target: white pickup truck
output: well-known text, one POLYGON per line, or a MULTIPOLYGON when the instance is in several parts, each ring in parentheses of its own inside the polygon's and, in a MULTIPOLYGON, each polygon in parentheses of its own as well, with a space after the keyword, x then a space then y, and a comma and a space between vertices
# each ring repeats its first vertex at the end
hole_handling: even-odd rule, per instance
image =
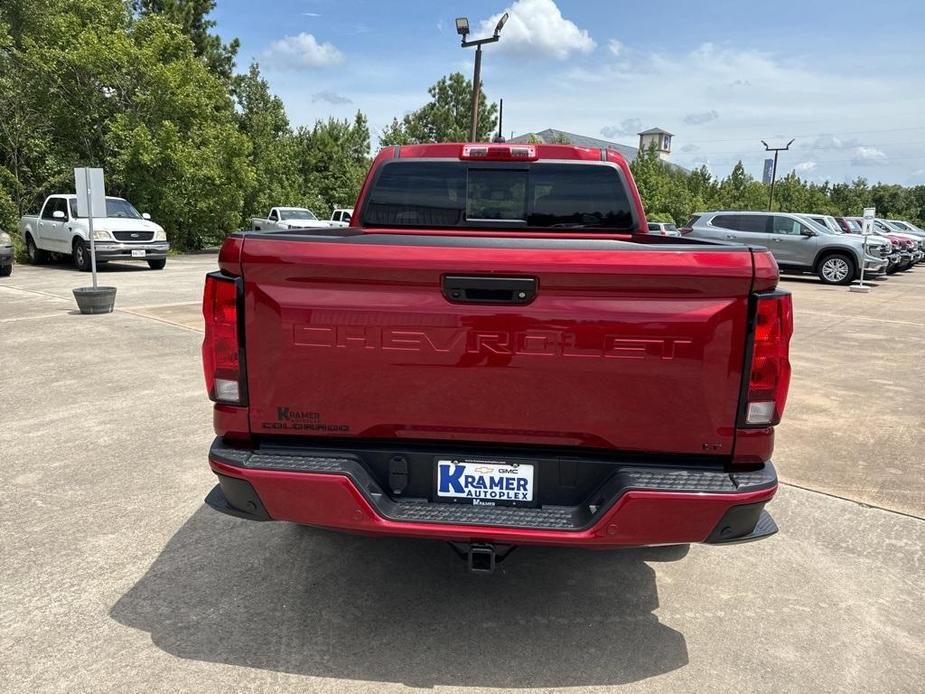
MULTIPOLYGON (((164 269, 169 247, 164 229, 150 220, 150 215, 140 213, 124 198, 106 197, 107 216, 93 219, 95 248, 98 264, 111 260, 145 260, 152 269, 164 269)), ((77 269, 88 272, 91 268, 89 232, 89 219, 77 215, 77 195, 50 195, 45 201, 39 215, 23 215, 17 227, 26 244, 29 259, 34 264, 41 264, 47 261, 50 253, 71 255, 77 269)))
POLYGON ((330 220, 331 227, 345 227, 350 226, 354 211, 354 208, 335 208, 332 213, 330 220))
POLYGON ((330 222, 318 219, 312 211, 306 208, 292 207, 272 207, 267 218, 251 218, 252 229, 256 231, 272 231, 308 228, 326 228, 332 226, 330 222))

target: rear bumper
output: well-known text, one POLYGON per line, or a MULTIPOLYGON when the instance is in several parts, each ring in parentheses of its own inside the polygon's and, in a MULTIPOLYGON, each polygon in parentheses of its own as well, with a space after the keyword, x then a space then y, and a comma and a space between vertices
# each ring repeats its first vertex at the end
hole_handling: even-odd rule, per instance
POLYGON ((463 542, 481 542, 601 548, 706 542, 719 544, 750 541, 771 535, 778 529, 763 508, 777 490, 777 476, 770 462, 755 471, 729 473, 715 468, 656 465, 615 464, 611 475, 592 496, 600 505, 553 506, 526 508, 435 503, 425 499, 392 499, 368 473, 361 456, 352 451, 283 449, 246 450, 231 448, 217 438, 209 453, 210 464, 220 481, 205 500, 215 510, 251 520, 280 520, 371 535, 399 536, 463 542))

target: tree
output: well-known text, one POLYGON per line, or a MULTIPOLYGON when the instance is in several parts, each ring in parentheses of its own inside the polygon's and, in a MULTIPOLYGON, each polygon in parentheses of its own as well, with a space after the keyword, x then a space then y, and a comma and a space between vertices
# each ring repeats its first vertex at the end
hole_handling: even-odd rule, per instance
MULTIPOLYGON (((419 109, 405 116, 400 121, 396 118, 380 134, 380 144, 385 145, 437 142, 466 142, 470 139, 472 98, 472 83, 458 71, 442 78, 428 89, 432 100, 419 109)), ((497 124, 497 104, 488 104, 483 88, 479 91, 479 119, 476 141, 488 141, 497 124)))
POLYGON ((312 128, 300 127, 294 135, 296 160, 300 171, 304 198, 317 198, 323 207, 322 213, 326 214, 334 207, 352 205, 355 201, 369 165, 370 136, 366 117, 359 111, 352 121, 332 119, 325 122, 319 121, 312 128))
POLYGON ((735 166, 729 176, 720 183, 719 190, 719 198, 723 208, 738 210, 757 210, 767 208, 768 190, 764 184, 755 180, 745 169, 741 159, 735 166))
POLYGON ((9 191, 14 189, 15 184, 15 180, 12 174, 4 167, 0 166, 0 231, 10 231, 16 228, 17 218, 19 214, 15 203, 13 197, 9 191))
POLYGON ((18 20, 23 28, 17 39, 3 31, 0 72, 0 164, 13 175, 12 192, 18 208, 35 207, 46 194, 72 190, 74 166, 99 166, 106 170, 108 193, 123 194, 162 223, 177 248, 194 248, 219 239, 239 224, 244 192, 252 185, 253 174, 248 157, 250 144, 238 129, 227 85, 196 56, 191 40, 172 22, 153 14, 134 20, 121 0, 56 0, 34 6, 37 15, 18 20))
POLYGON ((126 83, 133 87, 124 97, 127 106, 111 120, 106 140, 113 183, 140 206, 156 210, 159 220, 180 248, 196 248, 220 241, 228 231, 236 229, 240 221, 245 192, 253 186, 254 176, 248 138, 239 131, 225 86, 195 55, 191 43, 173 25, 160 17, 148 16, 133 24, 128 36, 131 42, 125 61, 126 83))
POLYGON ((630 165, 636 185, 647 211, 656 214, 667 214, 670 181, 665 163, 661 161, 654 143, 647 148, 641 150, 630 165))
POLYGON ((231 80, 235 64, 235 58, 240 45, 239 39, 235 38, 228 44, 224 44, 219 36, 210 33, 216 22, 205 18, 215 9, 216 0, 132 0, 133 9, 141 16, 156 14, 164 17, 177 24, 193 43, 195 54, 205 60, 211 71, 227 81, 231 80))
POLYGON ((280 205, 296 206, 305 203, 301 192, 296 149, 288 119, 281 99, 270 93, 268 83, 262 78, 257 64, 252 64, 247 74, 235 76, 233 84, 233 93, 236 104, 235 116, 239 132, 247 138, 250 144, 250 164, 254 172, 253 185, 245 192, 241 223, 247 224, 249 218, 265 214, 270 207, 280 205))

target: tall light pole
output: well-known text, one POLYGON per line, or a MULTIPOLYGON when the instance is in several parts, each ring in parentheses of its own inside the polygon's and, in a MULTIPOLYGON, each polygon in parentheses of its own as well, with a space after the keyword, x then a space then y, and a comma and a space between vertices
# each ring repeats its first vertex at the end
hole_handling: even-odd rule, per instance
POLYGON ((774 159, 770 189, 768 208, 771 212, 773 197, 774 187, 776 179, 776 174, 779 151, 787 151, 795 140, 796 139, 791 139, 786 146, 777 148, 771 147, 763 140, 761 141, 767 152, 774 151, 774 159))
POLYGON ((480 78, 482 45, 499 41, 500 33, 509 16, 508 12, 504 14, 498 22, 491 37, 476 40, 466 41, 470 30, 468 18, 462 17, 455 20, 457 32, 461 37, 461 46, 465 48, 475 46, 476 50, 474 66, 472 108, 470 141, 477 142, 478 114, 478 109, 480 97, 480 78))

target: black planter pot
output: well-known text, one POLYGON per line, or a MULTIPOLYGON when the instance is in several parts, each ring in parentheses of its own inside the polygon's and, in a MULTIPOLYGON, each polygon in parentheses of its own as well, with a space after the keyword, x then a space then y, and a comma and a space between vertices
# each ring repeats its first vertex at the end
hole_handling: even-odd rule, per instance
POLYGON ((73 293, 82 314, 99 314, 112 312, 114 306, 116 291, 115 287, 83 287, 73 289, 73 293))

